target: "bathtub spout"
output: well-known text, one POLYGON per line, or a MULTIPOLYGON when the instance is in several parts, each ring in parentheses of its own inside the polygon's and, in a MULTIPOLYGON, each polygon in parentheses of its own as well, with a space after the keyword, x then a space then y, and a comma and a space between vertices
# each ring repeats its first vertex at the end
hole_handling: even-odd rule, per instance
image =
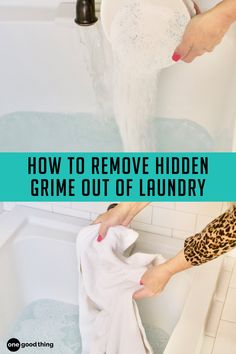
POLYGON ((77 0, 76 7, 76 14, 75 23, 81 26, 89 26, 97 22, 98 18, 96 17, 95 8, 95 0, 77 0))

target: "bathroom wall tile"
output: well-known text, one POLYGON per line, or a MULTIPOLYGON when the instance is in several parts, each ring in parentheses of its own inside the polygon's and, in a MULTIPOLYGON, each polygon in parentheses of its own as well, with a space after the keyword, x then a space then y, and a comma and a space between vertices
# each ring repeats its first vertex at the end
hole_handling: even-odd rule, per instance
POLYGON ((225 301, 226 296, 230 281, 231 276, 231 272, 226 270, 222 269, 221 273, 219 277, 218 283, 216 289, 215 295, 215 299, 216 299, 223 302, 225 301))
POLYGON ((161 227, 156 225, 152 225, 138 222, 137 221, 133 221, 131 225, 134 229, 151 233, 164 236, 171 237, 172 235, 172 230, 169 228, 161 227))
POLYGON ((222 203, 214 202, 199 202, 189 203, 185 202, 187 203, 176 203, 176 210, 198 214, 210 216, 215 217, 219 215, 220 215, 222 207, 222 203))
POLYGON ((195 228, 196 219, 196 215, 188 213, 188 214, 181 212, 173 210, 169 210, 160 208, 153 207, 153 224, 156 225, 163 227, 167 227, 185 231, 193 232, 195 228))
POLYGON ((229 256, 236 258, 236 248, 233 249, 233 250, 227 253, 229 256))
POLYGON ((151 224, 152 222, 152 215, 153 207, 151 206, 149 206, 144 209, 136 216, 134 220, 138 222, 139 222, 147 224, 151 224))
POLYGON ((52 203, 50 202, 28 202, 22 203, 24 202, 20 202, 16 204, 21 205, 27 207, 35 208, 43 210, 52 211, 52 203))
POLYGON ((224 270, 231 272, 232 272, 234 268, 235 262, 236 261, 234 257, 230 256, 225 256, 223 266, 224 270))
POLYGON ((223 308, 223 302, 222 302, 215 300, 212 304, 209 312, 205 330, 205 334, 212 337, 215 337, 216 335, 220 320, 223 308))
POLYGON ((236 288, 236 259, 235 262, 232 274, 230 283, 230 287, 235 288, 236 288))
POLYGON ((184 231, 173 229, 172 234, 173 238, 176 238, 185 240, 187 237, 192 236, 192 233, 188 232, 189 231, 184 231))
POLYGON ((215 340, 214 338, 209 336, 205 336, 200 353, 201 354, 212 354, 212 352, 215 340))
POLYGON ((59 206, 67 208, 71 208, 72 207, 72 203, 70 202, 53 202, 51 203, 53 207, 55 204, 55 206, 59 206))
MULTIPOLYGON (((72 208, 78 210, 91 212, 97 215, 106 211, 108 207, 111 203, 107 202, 91 203, 85 203, 75 202, 77 203, 72 203, 72 208)), ((152 220, 152 206, 148 206, 137 215, 135 219, 136 221, 141 222, 148 224, 151 224, 152 220)))
POLYGON ((56 213, 60 213, 60 214, 72 216, 80 218, 89 219, 90 221, 91 217, 89 212, 74 209, 61 206, 57 204, 58 205, 53 205, 53 212, 56 213))
POLYGON ((153 202, 151 205, 155 207, 158 207, 168 209, 175 209, 177 203, 171 202, 153 202))
POLYGON ((79 202, 75 202, 71 204, 72 209, 75 209, 83 211, 98 213, 98 214, 103 213, 107 210, 108 206, 112 203, 106 202, 101 202, 93 203, 83 202, 85 203, 79 202))
MULTIPOLYGON (((204 215, 200 215, 196 212, 200 211, 198 204, 200 203, 163 203, 157 202, 150 205, 137 215, 134 221, 134 225, 139 230, 159 234, 165 236, 183 240, 183 239, 196 233, 196 224, 199 231, 209 223, 212 219, 212 217, 204 215), (191 213, 188 206, 194 204, 194 207, 190 207, 195 211, 191 213)), ((68 202, 53 202, 51 203, 4 203, 4 210, 9 211, 17 204, 23 205, 29 207, 37 208, 50 211, 57 213, 94 220, 97 216, 105 211, 109 205, 109 202, 89 203, 76 202, 72 203, 68 202)), ((203 207, 207 209, 206 205, 215 207, 216 203, 203 203, 207 204, 203 207)))
POLYGON ((220 321, 219 329, 217 335, 214 346, 212 354, 235 354, 236 352, 236 324, 224 321, 220 321))
MULTIPOLYGON (((233 137, 234 135, 233 142, 232 151, 235 152, 236 150, 236 124, 234 124, 234 133, 233 137)), ((234 32, 236 35, 236 30, 234 26, 234 32)))
POLYGON ((223 213, 230 207, 230 203, 226 202, 223 202, 222 204, 221 213, 223 213))
POLYGON ((197 221, 195 231, 197 233, 202 231, 214 218, 215 217, 204 215, 197 215, 197 221))
MULTIPOLYGON (((222 315, 222 320, 234 322, 236 325, 236 300, 235 302, 236 296, 236 289, 232 288, 229 288, 226 299, 222 315)), ((236 351, 236 346, 235 348, 235 353, 236 351)), ((235 333, 236 335, 236 332, 235 333)))

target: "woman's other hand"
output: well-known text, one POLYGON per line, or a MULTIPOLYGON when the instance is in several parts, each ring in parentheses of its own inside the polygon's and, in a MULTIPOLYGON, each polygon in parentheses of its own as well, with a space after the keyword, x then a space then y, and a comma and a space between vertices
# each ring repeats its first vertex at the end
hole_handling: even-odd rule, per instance
POLYGON ((212 52, 214 49, 221 41, 231 25, 236 19, 236 0, 225 0, 210 10, 203 13, 199 13, 194 17, 192 18, 187 27, 180 45, 176 48, 172 58, 175 62, 181 60, 187 63, 192 62, 195 58, 204 54, 208 52, 212 52))
POLYGON ((180 272, 192 267, 192 264, 185 259, 184 249, 176 255, 176 256, 162 264, 152 267, 145 272, 140 282, 143 287, 134 294, 133 297, 136 301, 137 300, 147 297, 150 297, 158 295, 162 292, 172 276, 179 272, 180 272))
POLYGON ((141 281, 140 284, 143 285, 143 288, 137 291, 133 296, 134 299, 137 300, 148 297, 152 297, 160 294, 164 289, 166 285, 170 279, 172 275, 165 263, 161 265, 155 266, 154 266, 147 270, 147 271, 143 276, 141 281))

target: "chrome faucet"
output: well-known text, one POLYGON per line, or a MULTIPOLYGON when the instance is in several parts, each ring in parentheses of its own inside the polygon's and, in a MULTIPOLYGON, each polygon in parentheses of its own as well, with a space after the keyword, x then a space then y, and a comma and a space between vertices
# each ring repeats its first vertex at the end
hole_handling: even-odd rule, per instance
POLYGON ((96 17, 95 6, 95 0, 77 0, 76 7, 76 14, 75 23, 81 26, 88 26, 92 25, 97 22, 98 18, 96 17))

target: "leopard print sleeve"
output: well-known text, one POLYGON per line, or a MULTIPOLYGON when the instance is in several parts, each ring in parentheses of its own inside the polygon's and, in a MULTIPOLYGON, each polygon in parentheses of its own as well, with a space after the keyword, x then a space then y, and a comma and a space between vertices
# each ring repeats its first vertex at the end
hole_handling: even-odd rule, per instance
POLYGON ((213 221, 200 233, 190 237, 185 240, 184 250, 185 258, 189 262, 194 266, 203 264, 214 259, 236 247, 236 206, 234 205, 233 207, 217 218, 213 221))

